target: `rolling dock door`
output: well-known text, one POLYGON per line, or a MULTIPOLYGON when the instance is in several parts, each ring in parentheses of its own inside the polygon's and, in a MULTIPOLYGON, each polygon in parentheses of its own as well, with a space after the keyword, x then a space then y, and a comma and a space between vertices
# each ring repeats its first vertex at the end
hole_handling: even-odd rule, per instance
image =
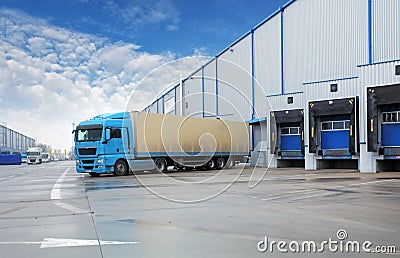
POLYGON ((276 111, 271 112, 270 135, 271 154, 274 154, 278 156, 278 167, 287 166, 304 166, 304 111, 300 109, 298 110, 276 111))
POLYGON ((313 102, 309 102, 309 153, 316 153, 324 159, 352 159, 352 155, 355 155, 358 151, 358 141, 356 133, 358 111, 357 98, 348 98, 344 99, 338 99, 313 102))
POLYGON ((400 99, 399 95, 400 91, 400 84, 395 85, 373 87, 367 88, 367 146, 369 152, 377 152, 382 155, 384 160, 380 162, 378 171, 395 169, 396 170, 400 169, 400 99))

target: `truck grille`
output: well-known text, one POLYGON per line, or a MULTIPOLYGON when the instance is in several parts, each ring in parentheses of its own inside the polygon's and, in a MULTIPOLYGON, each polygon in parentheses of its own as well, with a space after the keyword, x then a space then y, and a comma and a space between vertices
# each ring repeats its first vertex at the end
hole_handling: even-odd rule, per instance
POLYGON ((80 161, 84 164, 93 164, 94 162, 94 160, 82 160, 80 161))
POLYGON ((97 150, 97 148, 79 148, 78 151, 80 155, 95 155, 97 150))

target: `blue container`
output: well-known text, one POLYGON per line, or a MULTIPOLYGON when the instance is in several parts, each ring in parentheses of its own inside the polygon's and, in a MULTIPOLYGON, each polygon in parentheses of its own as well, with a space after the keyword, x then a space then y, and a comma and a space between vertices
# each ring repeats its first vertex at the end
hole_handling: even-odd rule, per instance
POLYGON ((4 154, 0 155, 0 165, 21 165, 21 155, 19 154, 4 154))

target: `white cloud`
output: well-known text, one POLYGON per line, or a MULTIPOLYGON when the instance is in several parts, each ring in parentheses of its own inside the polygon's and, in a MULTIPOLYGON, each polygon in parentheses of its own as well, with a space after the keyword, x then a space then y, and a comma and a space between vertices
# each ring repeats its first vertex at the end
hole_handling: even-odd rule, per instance
MULTIPOLYGON (((199 66, 205 59, 199 58, 171 66, 167 73, 157 74, 147 77, 152 80, 140 80, 147 74, 154 69, 177 58, 175 53, 153 54, 141 51, 139 46, 129 43, 118 42, 110 44, 107 40, 91 35, 83 34, 52 26, 45 21, 33 18, 22 13, 5 9, 0 9, 0 23, 7 25, 0 35, 0 113, 1 121, 7 121, 8 127, 35 138, 42 142, 62 149, 71 147, 71 133, 72 122, 78 123, 100 113, 116 112, 125 110, 132 94, 136 96, 133 108, 138 109, 144 108, 151 101, 161 88, 179 77, 179 72, 185 74, 199 66)), ((153 18, 162 19, 162 15, 153 13, 153 18)))
POLYGON ((137 1, 128 1, 124 3, 117 1, 109 0, 103 8, 104 13, 111 14, 113 18, 119 20, 120 22, 133 29, 145 26, 153 26, 161 24, 166 24, 165 29, 170 31, 178 29, 178 25, 180 22, 180 13, 178 9, 171 0, 159 0, 137 1))

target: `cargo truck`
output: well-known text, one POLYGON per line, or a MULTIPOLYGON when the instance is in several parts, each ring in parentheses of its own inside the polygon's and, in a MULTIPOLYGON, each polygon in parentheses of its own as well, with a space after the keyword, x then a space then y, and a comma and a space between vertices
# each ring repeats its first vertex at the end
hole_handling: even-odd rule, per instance
POLYGON ((42 153, 42 161, 43 163, 47 163, 50 162, 50 154, 48 153, 42 153))
POLYGON ((98 116, 80 123, 73 132, 75 141, 76 171, 80 173, 88 173, 93 176, 110 173, 119 176, 125 175, 135 171, 154 170, 165 172, 168 168, 182 170, 205 169, 220 169, 234 166, 237 162, 246 161, 249 153, 249 128, 246 122, 227 121, 214 118, 202 118, 178 116, 134 111, 132 112, 123 112, 98 116))
POLYGON ((42 162, 42 151, 40 147, 32 147, 28 149, 27 154, 27 164, 41 164, 42 162))

